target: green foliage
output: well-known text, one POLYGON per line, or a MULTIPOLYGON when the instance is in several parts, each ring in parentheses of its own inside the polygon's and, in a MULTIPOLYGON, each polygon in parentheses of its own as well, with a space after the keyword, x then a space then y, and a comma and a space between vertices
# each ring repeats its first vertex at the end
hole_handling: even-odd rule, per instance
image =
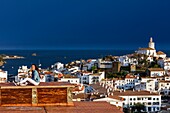
POLYGON ((154 62, 152 62, 150 63, 149 68, 160 68, 160 64, 159 66, 155 60, 154 62))
POLYGON ((144 111, 145 109, 145 105, 140 103, 136 103, 133 107, 132 105, 132 111, 138 110, 137 111, 137 113, 141 113, 141 109, 142 110, 144 111))
POLYGON ((92 66, 91 70, 94 71, 98 68, 96 66, 92 66))

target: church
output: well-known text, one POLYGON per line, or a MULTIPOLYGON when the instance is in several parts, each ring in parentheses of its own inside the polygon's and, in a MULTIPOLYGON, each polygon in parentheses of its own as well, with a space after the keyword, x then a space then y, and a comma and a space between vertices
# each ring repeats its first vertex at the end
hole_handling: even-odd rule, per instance
POLYGON ((139 54, 144 54, 151 57, 155 57, 159 58, 160 57, 164 59, 166 58, 166 54, 164 52, 160 51, 156 52, 155 45, 154 41, 153 43, 153 39, 151 36, 150 41, 148 44, 148 47, 146 48, 139 48, 137 52, 139 54))

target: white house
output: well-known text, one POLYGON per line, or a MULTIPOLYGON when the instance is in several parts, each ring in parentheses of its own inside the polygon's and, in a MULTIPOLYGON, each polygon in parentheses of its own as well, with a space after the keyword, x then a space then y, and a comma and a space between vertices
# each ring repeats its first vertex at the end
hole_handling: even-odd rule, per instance
POLYGON ((151 55, 152 56, 156 56, 155 43, 154 44, 153 40, 151 36, 150 41, 148 45, 148 48, 138 48, 140 49, 136 52, 139 54, 144 54, 150 56, 151 55))
POLYGON ((121 56, 117 58, 120 63, 121 61, 121 65, 124 66, 129 66, 129 64, 137 65, 138 63, 137 59, 135 58, 131 58, 126 55, 122 56, 121 56))
POLYGON ((148 74, 150 77, 154 77, 161 76, 165 75, 165 70, 162 68, 148 68, 148 74))
POLYGON ((112 66, 113 66, 111 61, 107 61, 100 59, 98 59, 98 68, 103 69, 112 68, 112 66))
POLYGON ((68 82, 72 84, 80 84, 80 78, 60 78, 62 79, 58 80, 58 82, 68 82))
POLYGON ((120 79, 116 80, 114 84, 115 90, 120 89, 126 89, 124 90, 129 89, 135 88, 135 83, 138 83, 138 77, 134 75, 127 74, 125 78, 126 79, 120 79))
POLYGON ((163 65, 165 66, 163 68, 166 70, 170 70, 170 61, 165 61, 163 65))
POLYGON ((0 83, 4 83, 7 82, 8 78, 7 73, 7 71, 4 71, 0 69, 0 83))
POLYGON ((84 73, 81 77, 80 75, 81 83, 84 84, 93 84, 99 82, 103 79, 105 79, 105 72, 100 72, 95 74, 89 73, 84 73))
POLYGON ((144 104, 145 106, 145 111, 148 112, 153 112, 160 111, 161 105, 161 95, 160 95, 156 93, 145 91, 124 91, 120 92, 116 91, 112 93, 109 97, 120 101, 116 102, 117 101, 113 102, 109 102, 112 104, 116 106, 121 106, 119 107, 127 108, 131 107, 136 104, 139 103, 144 104))
POLYGON ((88 67, 87 68, 89 71, 95 64, 96 62, 97 64, 97 60, 95 59, 89 59, 88 61, 87 59, 87 64, 84 65, 88 67))
POLYGON ((53 65, 51 67, 58 70, 62 70, 64 68, 64 64, 63 64, 59 62, 58 62, 53 65))
MULTIPOLYGON (((150 42, 148 43, 148 47, 147 48, 139 48, 139 50, 137 52, 138 54, 144 54, 150 57, 151 59, 150 59, 151 62, 153 60, 152 57, 156 57, 159 58, 159 57, 165 59, 166 58, 166 54, 163 52, 162 51, 158 51, 157 53, 155 48, 155 43, 153 41, 152 37, 150 38, 150 42)), ((149 60, 149 59, 148 60, 149 60)))
POLYGON ((68 71, 72 74, 76 73, 77 72, 80 70, 80 67, 76 66, 72 66, 74 67, 68 68, 68 71))
POLYGON ((158 57, 165 59, 166 58, 166 54, 164 52, 160 51, 157 52, 157 57, 160 58, 158 57))
POLYGON ((169 95, 170 93, 170 81, 169 80, 170 78, 168 77, 165 78, 167 79, 159 81, 158 86, 158 91, 162 93, 161 94, 165 95, 169 95))

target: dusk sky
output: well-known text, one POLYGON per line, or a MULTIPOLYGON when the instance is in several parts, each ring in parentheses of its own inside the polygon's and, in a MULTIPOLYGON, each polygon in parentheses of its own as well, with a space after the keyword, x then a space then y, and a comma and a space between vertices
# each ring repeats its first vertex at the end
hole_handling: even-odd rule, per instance
POLYGON ((150 37, 153 37, 153 39, 156 43, 156 49, 170 49, 170 0, 0 0, 0 49, 132 49, 130 50, 136 49, 139 47, 147 47, 148 42, 150 37))

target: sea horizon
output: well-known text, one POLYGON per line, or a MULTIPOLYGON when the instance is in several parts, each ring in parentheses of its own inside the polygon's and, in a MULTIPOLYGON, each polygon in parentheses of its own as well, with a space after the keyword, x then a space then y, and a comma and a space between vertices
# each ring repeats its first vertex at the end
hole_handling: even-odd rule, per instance
MULTIPOLYGON (((74 61, 84 59, 82 60, 92 59, 96 59, 104 57, 109 55, 116 56, 120 56, 128 54, 131 54, 135 52, 135 50, 74 50, 47 50, 38 49, 34 50, 0 50, 0 54, 11 55, 15 55, 22 56, 25 58, 23 59, 10 59, 4 60, 8 63, 4 64, 4 67, 1 66, 0 68, 6 71, 8 71, 8 74, 12 74, 16 75, 17 73, 18 68, 24 65, 28 66, 28 67, 32 64, 37 64, 37 66, 40 62, 42 65, 42 67, 40 67, 45 69, 48 68, 52 65, 57 62, 60 62, 66 64, 71 62, 74 61), (31 55, 36 52, 36 56, 31 55)), ((168 55, 166 56, 170 56, 170 50, 165 50, 167 51, 162 51, 164 52, 168 55)))

